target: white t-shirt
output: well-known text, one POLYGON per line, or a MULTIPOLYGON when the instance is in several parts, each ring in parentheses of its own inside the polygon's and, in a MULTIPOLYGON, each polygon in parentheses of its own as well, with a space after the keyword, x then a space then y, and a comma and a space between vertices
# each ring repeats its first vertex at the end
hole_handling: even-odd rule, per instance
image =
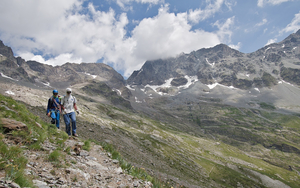
POLYGON ((68 97, 68 95, 64 96, 61 102, 61 103, 64 107, 66 109, 66 113, 69 113, 74 112, 74 104, 77 102, 75 97, 70 94, 68 97))

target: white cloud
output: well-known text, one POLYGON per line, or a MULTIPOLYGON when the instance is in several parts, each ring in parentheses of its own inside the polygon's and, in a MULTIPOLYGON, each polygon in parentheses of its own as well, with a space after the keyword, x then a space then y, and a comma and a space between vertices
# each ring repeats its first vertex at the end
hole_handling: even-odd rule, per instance
POLYGON ((264 7, 265 4, 278 5, 285 2, 292 1, 294 0, 258 0, 257 6, 260 7, 264 7))
MULTIPOLYGON (((215 0, 214 4, 209 3, 204 10, 200 9, 196 9, 194 10, 190 9, 189 11, 188 18, 191 22, 195 23, 199 23, 197 22, 202 21, 210 17, 220 10, 221 7, 224 2, 224 0, 215 0)), ((229 6, 229 4, 226 5, 229 6)))
POLYGON ((263 19, 263 20, 255 25, 255 27, 259 27, 264 25, 268 22, 267 19, 263 19))
POLYGON ((152 4, 156 5, 154 4, 164 3, 164 0, 115 0, 116 2, 121 8, 126 9, 126 5, 128 5, 133 2, 135 2, 139 3, 152 5, 152 4))
POLYGON ((141 67, 145 60, 151 60, 161 58, 165 58, 176 55, 182 52, 186 52, 187 53, 193 50, 196 50, 205 47, 211 47, 221 42, 217 34, 213 33, 206 32, 202 30, 198 30, 192 31, 191 28, 192 27, 188 22, 188 17, 186 13, 181 13, 176 15, 168 12, 168 6, 162 6, 159 10, 157 17, 143 19, 135 29, 133 30, 131 39, 136 42, 128 59, 134 56, 139 63, 130 60, 126 61, 128 69, 126 70, 125 75, 129 75, 133 70, 141 67))
MULTIPOLYGON (((107 11, 96 10, 94 6, 90 3, 87 8, 82 6, 83 1, 79 0, 52 0, 51 2, 34 0, 24 2, 17 0, 5 0, 0 2, 0 39, 13 48, 16 55, 18 55, 28 60, 35 60, 45 64, 58 65, 68 62, 78 63, 82 62, 95 62, 100 59, 105 63, 113 65, 116 70, 124 72, 126 78, 135 70, 140 68, 146 60, 164 58, 177 55, 182 52, 188 53, 191 51, 206 47, 212 47, 224 41, 230 41, 231 33, 228 28, 233 23, 233 18, 228 19, 224 24, 216 23, 220 31, 218 32, 207 32, 200 29, 192 30, 192 26, 189 22, 188 13, 170 13, 167 5, 161 7, 157 16, 143 19, 139 22, 133 30, 130 38, 126 34, 126 27, 129 21, 125 13, 118 15, 111 9, 107 11), (54 57, 49 59, 45 59, 46 56, 54 57)), ((216 1, 220 3, 223 1, 216 1)))
POLYGON ((226 43, 230 43, 231 41, 231 37, 233 32, 232 31, 232 27, 234 23, 235 16, 232 17, 227 19, 223 24, 221 23, 219 22, 221 21, 216 21, 213 25, 218 27, 219 30, 217 32, 218 35, 221 41, 221 42, 226 43))
POLYGON ((61 54, 56 57, 46 60, 40 55, 34 55, 33 53, 29 52, 23 52, 25 53, 20 53, 20 56, 25 59, 30 60, 36 61, 41 63, 55 66, 60 65, 62 65, 66 63, 67 62, 78 63, 82 63, 82 58, 75 58, 74 59, 73 54, 68 53, 64 54, 61 54))
POLYGON ((264 45, 266 46, 270 44, 275 43, 277 42, 277 38, 273 39, 269 39, 267 43, 267 44, 264 45))
MULTIPOLYGON (((47 4, 48 1, 33 1, 26 2, 15 0, 0 2, 0 38, 9 43, 14 48, 16 55, 20 55, 26 52, 38 53, 44 56, 49 54, 56 57, 48 61, 44 60, 43 62, 53 63, 53 65, 60 65, 63 60, 71 62, 81 59, 87 62, 95 62, 103 57, 109 59, 108 55, 111 51, 115 51, 124 40, 126 33, 125 27, 128 22, 126 14, 122 14, 117 17, 112 9, 106 12, 96 10, 92 4, 85 8, 86 14, 80 13, 83 9, 81 0, 66 0, 62 2, 59 0, 54 0, 47 4), (69 57, 69 60, 65 59, 69 57)), ((41 57, 31 57, 31 59, 40 58, 41 57)))
POLYGON ((232 49, 239 50, 240 49, 242 45, 241 42, 237 42, 239 43, 235 45, 234 44, 230 44, 229 47, 234 48, 232 49))
POLYGON ((281 33, 286 32, 295 32, 300 29, 300 12, 296 14, 295 15, 295 16, 291 22, 291 23, 288 24, 281 32, 281 33))

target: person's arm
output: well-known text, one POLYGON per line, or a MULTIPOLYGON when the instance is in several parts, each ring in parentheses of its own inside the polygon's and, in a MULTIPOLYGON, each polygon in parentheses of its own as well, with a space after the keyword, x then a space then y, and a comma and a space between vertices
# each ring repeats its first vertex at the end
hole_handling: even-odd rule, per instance
POLYGON ((77 113, 78 115, 79 113, 79 111, 76 104, 77 101, 75 97, 74 98, 74 105, 73 106, 75 110, 77 113))
POLYGON ((74 103, 74 107, 75 111, 79 111, 78 110, 76 103, 74 103))
POLYGON ((65 96, 61 97, 61 108, 64 113, 66 113, 64 105, 64 97, 65 96))

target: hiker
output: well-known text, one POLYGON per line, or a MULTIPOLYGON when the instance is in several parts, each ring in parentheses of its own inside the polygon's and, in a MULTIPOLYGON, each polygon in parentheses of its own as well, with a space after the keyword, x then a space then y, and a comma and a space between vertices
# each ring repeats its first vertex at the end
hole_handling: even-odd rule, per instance
POLYGON ((56 124, 56 126, 59 130, 60 126, 59 124, 60 122, 60 117, 61 109, 60 100, 60 96, 58 94, 58 90, 54 89, 53 92, 53 96, 50 97, 48 101, 47 110, 47 116, 52 118, 51 123, 52 124, 56 124))
POLYGON ((79 116, 79 112, 77 108, 76 103, 77 101, 75 97, 71 95, 72 91, 71 88, 67 88, 66 90, 66 94, 63 98, 61 102, 63 111, 64 113, 63 118, 64 116, 64 120, 66 127, 66 132, 69 136, 70 138, 71 134, 70 119, 72 122, 72 135, 76 137, 78 137, 78 135, 76 133, 76 117, 75 112, 76 111, 79 116), (74 110, 75 108, 75 111, 74 110))

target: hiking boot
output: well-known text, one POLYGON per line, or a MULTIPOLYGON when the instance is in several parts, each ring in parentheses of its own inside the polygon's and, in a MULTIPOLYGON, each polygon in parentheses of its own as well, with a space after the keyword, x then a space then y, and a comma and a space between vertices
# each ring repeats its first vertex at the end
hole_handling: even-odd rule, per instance
POLYGON ((55 124, 55 119, 52 119, 51 122, 51 124, 55 124))
POLYGON ((74 137, 78 137, 78 134, 74 133, 76 134, 73 134, 74 137))

